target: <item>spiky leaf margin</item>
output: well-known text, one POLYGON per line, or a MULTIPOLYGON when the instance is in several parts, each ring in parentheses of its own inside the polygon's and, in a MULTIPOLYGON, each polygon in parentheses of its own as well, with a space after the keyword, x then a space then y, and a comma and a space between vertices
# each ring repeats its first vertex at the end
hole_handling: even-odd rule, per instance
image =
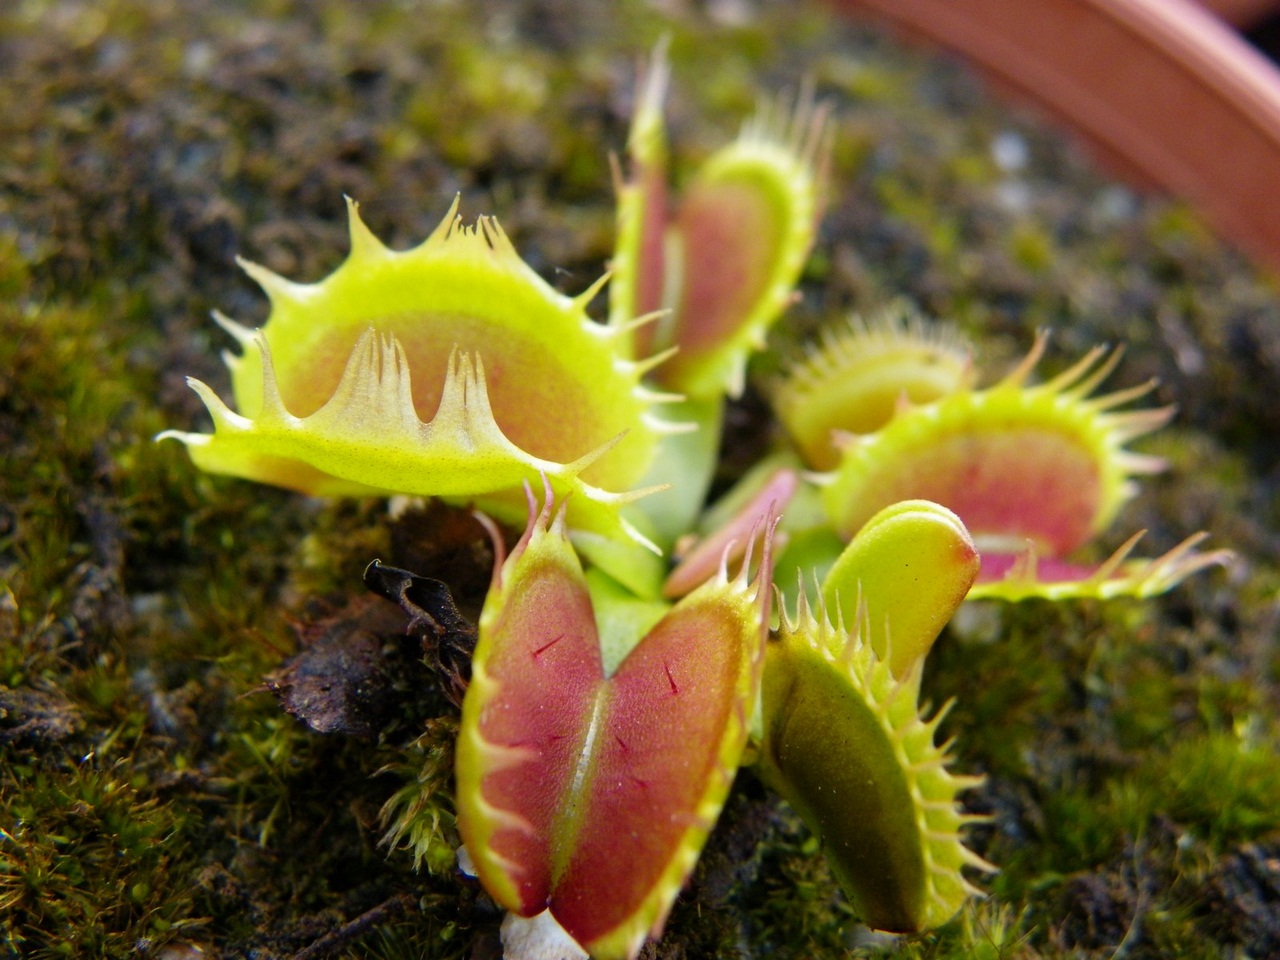
POLYGON ((670 399, 643 386, 640 379, 660 358, 634 362, 618 354, 618 331, 592 322, 584 311, 600 284, 572 299, 555 292, 522 261, 496 221, 482 217, 474 227, 461 225, 456 202, 427 241, 407 252, 390 251, 369 232, 350 203, 351 254, 338 270, 316 285, 294 284, 260 267, 242 264, 267 292, 273 308, 265 328, 254 332, 216 314, 245 350, 242 356, 227 356, 240 413, 233 412, 205 383, 189 380, 215 421, 213 435, 168 431, 160 435, 183 441, 200 468, 322 495, 415 494, 476 501, 505 520, 523 518, 522 484, 547 475, 559 497, 574 495, 570 526, 598 537, 650 545, 620 514, 620 508, 647 492, 626 490, 649 466, 660 434, 674 428, 653 415, 653 405, 670 399), (564 460, 540 456, 510 440, 495 412, 496 398, 504 401, 528 446, 575 452, 564 460), (493 368, 498 368, 516 399, 495 390, 493 368), (445 364, 438 383, 417 366, 445 364), (417 414, 423 404, 436 406, 426 423, 417 414))
POLYGON ((611 323, 616 329, 634 331, 639 349, 679 349, 657 376, 663 384, 696 400, 742 393, 749 354, 764 347, 767 330, 794 298, 794 289, 814 239, 824 199, 829 131, 827 112, 806 89, 790 103, 781 98, 764 102, 733 143, 711 155, 680 197, 673 219, 667 221, 666 146, 660 107, 670 75, 663 47, 655 52, 633 122, 630 143, 631 177, 619 185, 618 237, 612 269, 621 282, 612 290, 611 323), (635 322, 665 307, 670 311, 653 323, 634 328, 635 322))
POLYGON ((873 433, 889 423, 902 400, 921 405, 971 386, 974 374, 969 346, 952 328, 929 323, 904 301, 893 303, 868 320, 854 315, 842 326, 823 328, 818 343, 811 345, 803 357, 789 365, 773 389, 773 407, 810 466, 818 470, 832 470, 841 457, 832 435, 873 433))
POLYGON ((946 707, 927 718, 920 714, 916 698, 922 661, 900 680, 864 640, 865 622, 850 636, 843 623, 832 624, 824 607, 812 608, 802 587, 795 617, 783 613, 778 631, 767 646, 762 699, 764 737, 760 757, 761 773, 796 809, 822 841, 832 868, 860 918, 873 928, 909 933, 928 929, 949 921, 969 897, 981 894, 961 873, 965 866, 986 872, 996 869, 963 845, 961 834, 966 825, 985 819, 961 812, 956 799, 960 792, 980 785, 982 778, 956 775, 948 771, 949 747, 934 744, 946 707))
POLYGON ((924 405, 903 407, 882 430, 864 437, 849 437, 837 470, 814 477, 833 522, 842 536, 850 536, 880 508, 902 499, 931 499, 957 512, 984 553, 1018 553, 1030 539, 1040 556, 1063 556, 1108 526, 1121 506, 1135 493, 1134 476, 1163 470, 1163 460, 1126 450, 1124 444, 1165 424, 1173 415, 1172 407, 1126 411, 1115 409, 1150 392, 1152 383, 1098 396, 1090 396, 1119 360, 1119 352, 1096 347, 1072 367, 1043 384, 1029 386, 1025 383, 1044 351, 1046 339, 1042 334, 1028 357, 998 384, 982 391, 965 390, 924 405), (1046 480, 1074 502, 1069 507, 1055 502, 1047 490, 1031 488, 1030 480, 1046 480), (1045 444, 1044 460, 1034 444, 1045 444))
POLYGON ((1151 559, 1128 560, 1129 556, 1144 533, 1135 534, 1100 565, 1088 566, 1038 558, 1030 546, 1020 554, 984 558, 982 574, 969 592, 967 599, 998 599, 1012 602, 1032 598, 1056 600, 1081 599, 1110 599, 1118 597, 1149 598, 1167 592, 1192 575, 1208 568, 1229 565, 1236 557, 1232 551, 1223 549, 1201 552, 1196 547, 1209 536, 1202 532, 1188 537, 1161 556, 1151 559))
POLYGON ((633 351, 636 332, 647 323, 658 319, 657 312, 663 309, 665 272, 663 267, 668 201, 667 175, 668 153, 662 110, 670 78, 665 38, 653 52, 637 99, 627 145, 628 175, 615 167, 614 175, 617 200, 615 253, 610 265, 611 278, 609 290, 610 325, 621 332, 623 341, 633 351))

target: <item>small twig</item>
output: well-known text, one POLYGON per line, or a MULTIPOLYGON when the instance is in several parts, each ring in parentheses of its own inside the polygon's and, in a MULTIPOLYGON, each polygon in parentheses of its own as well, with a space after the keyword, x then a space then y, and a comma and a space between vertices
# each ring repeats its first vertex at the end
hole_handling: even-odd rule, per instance
POLYGON ((408 909, 416 902, 416 897, 408 893, 400 893, 377 905, 334 931, 325 935, 293 955, 289 960, 316 960, 329 956, 359 937, 374 925, 408 909))

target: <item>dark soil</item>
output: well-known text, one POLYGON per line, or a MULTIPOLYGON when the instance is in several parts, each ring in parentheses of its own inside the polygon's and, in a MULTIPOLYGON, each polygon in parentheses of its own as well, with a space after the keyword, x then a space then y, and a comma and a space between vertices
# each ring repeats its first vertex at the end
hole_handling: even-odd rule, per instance
MULTIPOLYGON (((759 95, 811 78, 838 113, 832 201, 796 307, 757 366, 757 384, 822 323, 905 296, 979 342, 988 379, 1017 361, 1042 326, 1055 329, 1047 370, 1062 368, 1098 341, 1128 345, 1113 387, 1159 377, 1157 401, 1179 405, 1176 423, 1138 446, 1171 463, 1125 510, 1103 549, 1146 527, 1150 555, 1203 528, 1240 558, 1152 602, 968 608, 938 646, 925 683, 930 698, 958 700, 946 724, 962 770, 988 775, 966 802, 992 818, 971 844, 1003 869, 956 922, 896 948, 917 957, 1280 957, 1280 599, 1280 302, 1274 284, 1210 235, 1187 208, 1118 185, 1057 131, 997 99, 959 65, 784 0, 572 2, 29 0, 0 6, 0 780, 0 953, 23 958, 497 957, 498 909, 450 863, 451 672, 425 628, 406 638, 401 610, 368 594, 360 575, 373 558, 447 583, 463 615, 475 616, 489 579, 489 544, 467 515, 438 506, 390 517, 383 503, 323 502, 196 473, 178 445, 151 442, 163 428, 205 427, 186 375, 228 391, 212 308, 254 325, 266 316, 266 301, 234 264, 237 253, 303 282, 325 276, 346 253, 344 193, 357 199, 371 228, 396 248, 424 239, 459 192, 465 216, 495 213, 532 266, 565 292, 580 292, 605 268, 614 235, 609 155, 624 149, 639 60, 669 32, 675 83, 668 114, 678 177, 731 135, 759 95), (383 843, 379 809, 403 788, 439 823, 440 842, 424 863, 383 843)), ((746 770, 653 958, 836 957, 876 952, 848 914, 812 838, 746 770)), ((759 388, 730 411, 722 481, 751 463, 770 433, 759 388)))

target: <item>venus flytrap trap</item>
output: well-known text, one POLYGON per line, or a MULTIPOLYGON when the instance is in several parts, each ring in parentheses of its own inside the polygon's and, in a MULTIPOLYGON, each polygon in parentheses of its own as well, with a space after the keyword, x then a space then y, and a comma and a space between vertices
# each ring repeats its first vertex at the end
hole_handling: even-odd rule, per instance
POLYGON ((610 324, 626 328, 633 318, 661 311, 657 323, 636 329, 632 348, 643 353, 678 348, 656 379, 692 400, 714 400, 743 391, 748 356, 764 348, 767 331, 789 304, 815 236, 822 209, 830 131, 826 107, 816 104, 811 92, 801 92, 790 107, 784 98, 764 102, 734 142, 710 155, 670 210, 666 179, 667 152, 662 112, 669 72, 661 47, 651 65, 632 125, 629 144, 630 178, 619 184, 618 239, 612 265, 614 279, 610 299, 610 324))
POLYGON ((459 827, 480 879, 499 903, 516 914, 532 918, 547 909, 574 939, 595 956, 635 956, 647 935, 657 935, 727 796, 746 742, 749 718, 758 694, 771 588, 769 534, 754 578, 748 551, 735 578, 722 571, 668 610, 611 672, 606 673, 592 599, 579 561, 566 536, 564 504, 555 509, 549 486, 540 510, 530 495, 528 528, 504 562, 501 535, 494 529, 495 575, 481 618, 471 684, 464 702, 457 761, 459 827))
POLYGON ((794 616, 784 611, 775 639, 768 645, 762 709, 761 773, 792 804, 823 842, 828 860, 858 916, 873 929, 911 933, 946 923, 976 889, 962 876, 962 868, 995 869, 962 845, 961 828, 979 818, 958 812, 956 794, 981 783, 981 778, 955 776, 947 771, 948 751, 935 745, 935 734, 946 709, 927 719, 920 714, 918 695, 925 655, 978 573, 979 558, 966 529, 951 512, 926 501, 893 505, 867 524, 823 585, 823 597, 814 607, 802 584, 794 616))
POLYGON ((851 435, 871 434, 886 425, 905 402, 918 406, 955 392, 972 384, 974 374, 971 349, 952 328, 930 324, 906 303, 894 303, 871 322, 853 316, 844 327, 831 325, 820 332, 820 340, 774 387, 774 409, 806 463, 815 470, 832 471, 840 461, 840 440, 851 435))
MULTIPOLYGON (((560 929, 594 957, 632 958, 660 929, 720 812, 739 764, 752 763, 817 833, 857 916, 870 927, 910 934, 947 922, 976 891, 962 871, 992 868, 964 846, 958 794, 981 781, 948 772, 949 750, 934 743, 945 708, 927 717, 918 700, 925 657, 965 597, 1152 595, 1224 557, 1187 543, 1156 561, 1128 561, 1127 546, 1102 565, 1075 565, 1070 557, 1110 523, 1140 475, 1160 466, 1124 445, 1168 421, 1169 409, 1119 410, 1150 388, 1094 394, 1119 358, 1099 349, 1044 385, 1027 385, 1045 343, 995 386, 977 390, 968 346, 905 314, 831 333, 777 385, 774 404, 798 449, 777 450, 720 503, 704 510, 725 397, 742 390, 748 358, 792 298, 821 211, 829 124, 810 94, 766 105, 737 141, 711 156, 673 206, 666 185, 667 148, 660 110, 669 70, 659 54, 638 99, 625 176, 618 174, 619 208, 608 323, 596 324, 585 313, 600 284, 571 299, 555 292, 522 261, 495 220, 463 226, 454 207, 425 244, 397 253, 375 240, 350 204, 351 256, 324 282, 302 286, 245 263, 271 299, 271 318, 256 333, 218 316, 244 352, 228 358, 238 413, 194 380, 215 425, 211 435, 171 431, 201 468, 321 495, 424 494, 479 508, 497 555, 460 716, 455 765, 457 826, 483 888, 509 912, 508 941, 560 929), (525 526, 510 555, 492 518, 525 526), (771 631, 770 598, 790 587, 801 576, 771 631), (659 553, 682 554, 670 571, 659 553)), ((403 837, 439 865, 436 821, 405 832, 415 804, 402 790, 393 804, 391 844, 403 837)))
POLYGON ((846 539, 877 511, 904 499, 928 499, 948 506, 963 519, 983 553, 982 571, 969 596, 1001 599, 1148 596, 1164 592, 1195 571, 1226 561, 1226 551, 1198 552, 1199 533, 1152 561, 1128 559, 1141 534, 1137 534, 1103 563, 1073 563, 1069 558, 1110 526, 1123 504, 1137 492, 1134 477, 1163 470, 1162 460, 1128 450, 1125 444, 1168 423, 1174 408, 1119 409, 1151 392, 1152 382, 1107 394, 1095 393, 1119 362, 1121 351, 1096 347, 1062 373, 1041 384, 1027 384, 1048 343, 1042 333, 1026 358, 992 387, 972 388, 967 366, 946 335, 914 322, 908 327, 892 313, 875 325, 856 325, 796 366, 777 390, 777 411, 818 464, 831 464, 827 472, 812 475, 830 523, 846 539), (866 368, 865 354, 883 355, 903 383, 896 404, 885 416, 883 370, 866 368), (834 397, 808 386, 815 370, 826 380, 843 384, 834 397), (831 447, 814 447, 814 425, 826 424, 831 447))
MULTIPOLYGON (((636 339, 644 350, 679 349, 656 379, 692 399, 711 399, 743 392, 748 356, 764 348, 766 332, 792 301, 796 284, 813 241, 820 216, 827 134, 826 112, 803 92, 790 108, 782 100, 765 103, 733 143, 710 156, 680 197, 674 214, 664 226, 650 210, 665 199, 665 191, 655 199, 642 195, 654 178, 646 163, 637 181, 624 189, 640 191, 645 214, 634 255, 624 244, 615 255, 615 265, 635 259, 636 308, 621 304, 617 313, 635 313, 640 306, 665 311, 656 324, 639 329, 636 339), (657 247, 660 256, 643 256, 657 247)), ((645 97, 644 110, 652 109, 651 98, 645 97)), ((642 117, 642 132, 651 127, 642 117)))
POLYGON ((691 435, 666 437, 651 481, 681 480, 638 507, 667 546, 691 529, 702 506, 714 468, 724 399, 742 393, 749 355, 764 348, 767 331, 796 296, 795 287, 815 238, 825 196, 830 133, 827 109, 805 90, 790 103, 782 97, 762 104, 735 141, 710 155, 678 198, 672 199, 667 184, 668 153, 662 110, 670 74, 662 46, 653 59, 637 103, 628 144, 628 174, 617 173, 617 239, 611 265, 609 326, 632 333, 626 344, 632 353, 675 352, 654 374, 656 380, 685 399, 670 414, 700 427, 691 435), (655 322, 636 325, 636 317, 656 317, 655 322))
POLYGON ((591 322, 585 311, 599 284, 573 299, 558 294, 523 262, 496 221, 482 217, 473 228, 462 225, 455 202, 434 233, 418 247, 401 253, 387 249, 364 225, 353 202, 348 205, 352 253, 338 270, 316 285, 295 284, 251 263, 241 262, 271 300, 271 313, 263 329, 253 332, 219 314, 215 319, 241 344, 243 355, 227 355, 238 412, 233 412, 203 382, 190 381, 213 417, 214 434, 165 433, 185 443, 200 468, 320 495, 416 494, 473 502, 509 523, 523 518, 522 484, 546 476, 559 496, 574 494, 569 522, 582 547, 641 589, 648 566, 634 555, 654 548, 618 509, 646 492, 632 488, 651 464, 660 434, 682 428, 654 416, 654 407, 672 398, 642 384, 642 376, 664 357, 635 360, 621 356, 615 344, 626 332, 591 322))

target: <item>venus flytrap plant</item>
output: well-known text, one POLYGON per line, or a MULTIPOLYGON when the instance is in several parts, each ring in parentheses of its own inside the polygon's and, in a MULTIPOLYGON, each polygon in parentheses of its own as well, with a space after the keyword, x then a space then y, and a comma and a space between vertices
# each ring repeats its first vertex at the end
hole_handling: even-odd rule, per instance
POLYGON ((715 458, 724 396, 741 391, 748 358, 792 297, 821 210, 828 124, 810 95, 766 106, 735 143, 713 155, 670 209, 661 110, 669 69, 659 52, 637 104, 625 180, 619 173, 618 241, 607 325, 585 315, 599 283, 573 299, 556 293, 524 264, 493 219, 465 228, 453 208, 425 244, 395 253, 373 238, 350 205, 351 256, 322 283, 300 286, 246 263, 271 300, 270 320, 256 333, 218 316, 244 352, 228 358, 238 413, 193 380, 215 423, 212 435, 175 432, 201 468, 324 495, 412 494, 444 497, 525 529, 509 556, 487 515, 496 556, 456 742, 457 825, 484 889, 530 931, 557 924, 594 957, 635 957, 647 936, 657 936, 717 817, 739 764, 751 761, 819 835, 856 914, 871 927, 913 933, 946 922, 975 890, 961 871, 991 868, 963 845, 958 793, 979 781, 947 772, 948 750, 934 743, 944 710, 925 717, 918 699, 925 656, 966 596, 1101 596, 1157 593, 1223 556, 1196 553, 1194 539, 1160 560, 1130 563, 1123 551, 1097 568, 1070 567, 1063 558, 1106 526, 1130 492, 1133 477, 1159 466, 1123 446, 1169 419, 1168 409, 1118 411, 1150 388, 1094 396, 1119 355, 1096 351, 1045 385, 1026 384, 1045 344, 996 386, 976 391, 967 347, 913 319, 848 327, 793 367, 774 400, 800 451, 773 455, 717 507, 691 547, 715 458), (787 538, 801 586, 770 633, 773 560, 787 538), (668 574, 657 553, 677 546, 684 556, 668 574))
POLYGON ((500 532, 493 530, 496 572, 481 618, 472 679, 464 704, 457 757, 459 828, 483 884, 502 906, 525 918, 549 911, 573 938, 596 957, 634 957, 647 935, 656 936, 720 811, 746 743, 749 715, 758 693, 770 593, 770 536, 766 531, 760 568, 751 578, 749 549, 735 578, 721 571, 670 609, 609 674, 602 659, 599 630, 583 569, 566 536, 564 504, 555 509, 549 485, 540 509, 530 493, 528 528, 504 562, 500 532))

